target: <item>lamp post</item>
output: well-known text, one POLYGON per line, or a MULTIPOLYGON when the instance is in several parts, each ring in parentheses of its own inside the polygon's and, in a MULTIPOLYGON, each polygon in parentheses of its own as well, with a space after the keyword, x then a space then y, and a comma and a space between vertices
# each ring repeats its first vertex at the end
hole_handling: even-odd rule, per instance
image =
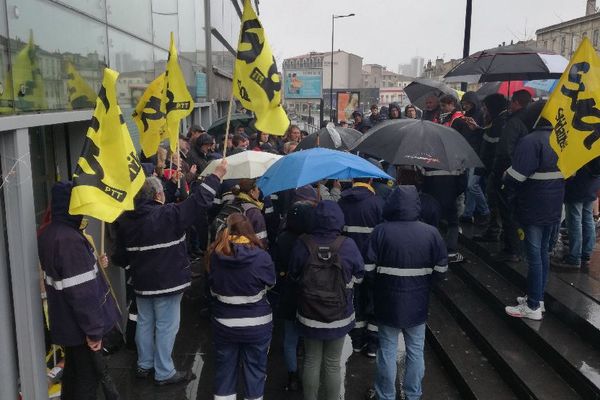
POLYGON ((330 71, 330 122, 333 122, 334 118, 333 101, 333 74, 334 69, 333 65, 334 47, 334 33, 335 19, 355 16, 354 12, 346 15, 336 15, 332 14, 332 38, 331 57, 330 64, 331 62, 330 71))

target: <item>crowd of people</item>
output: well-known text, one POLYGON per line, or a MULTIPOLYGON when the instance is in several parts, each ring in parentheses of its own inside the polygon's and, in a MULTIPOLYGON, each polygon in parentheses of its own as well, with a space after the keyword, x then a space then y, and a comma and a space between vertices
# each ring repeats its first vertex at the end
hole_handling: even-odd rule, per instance
MULTIPOLYGON (((402 332, 406 346, 406 363, 402 388, 406 400, 420 399, 425 368, 423 351, 430 290, 451 264, 465 261, 458 249, 460 222, 484 227, 474 241, 502 241, 504 248, 498 260, 516 263, 524 254, 529 266, 527 293, 505 310, 511 316, 541 320, 544 310, 543 296, 549 269, 551 251, 557 246, 564 207, 569 251, 552 262, 563 268, 586 269, 595 243, 596 192, 600 189, 600 172, 595 159, 566 182, 556 167, 557 157, 549 145, 550 123, 539 116, 543 102, 533 102, 530 93, 521 89, 508 99, 496 93, 481 100, 471 91, 460 100, 450 95, 428 97, 424 110, 392 103, 385 109, 372 106, 368 118, 356 110, 351 126, 364 133, 386 119, 421 118, 456 129, 479 156, 485 166, 465 171, 434 171, 408 166, 395 166, 397 183, 364 178, 347 181, 325 181, 264 197, 252 178, 221 182, 228 165, 224 159, 212 175, 200 176, 210 161, 248 150, 289 154, 307 134, 293 124, 282 139, 260 131, 250 136, 244 127, 237 127, 227 141, 219 142, 198 125, 181 137, 178 155, 163 149, 145 161, 146 182, 137 197, 134 211, 124 213, 113 226, 115 246, 110 258, 114 264, 125 267, 131 283, 129 314, 137 314, 133 335, 138 355, 135 374, 140 380, 151 377, 158 386, 188 381, 190 373, 176 370, 171 355, 179 327, 181 294, 191 285, 191 262, 204 263, 205 299, 211 323, 215 354, 214 399, 235 400, 239 369, 244 379, 244 399, 262 399, 267 375, 267 360, 275 320, 282 321, 284 358, 289 377, 284 390, 302 391, 305 400, 316 400, 322 391, 326 399, 339 399, 342 382, 340 367, 344 340, 349 334, 354 352, 376 359, 376 377, 367 399, 396 400, 398 336, 402 332), (298 365, 298 347, 303 347, 303 366, 298 365)), ((96 399, 94 388, 102 378, 93 367, 93 353, 100 348, 103 335, 115 325, 118 316, 98 269, 93 249, 80 231, 81 218, 66 213, 71 185, 58 183, 53 191, 51 224, 40 236, 40 260, 45 276, 52 325, 66 328, 51 330, 53 342, 67 348, 63 399, 96 399)))

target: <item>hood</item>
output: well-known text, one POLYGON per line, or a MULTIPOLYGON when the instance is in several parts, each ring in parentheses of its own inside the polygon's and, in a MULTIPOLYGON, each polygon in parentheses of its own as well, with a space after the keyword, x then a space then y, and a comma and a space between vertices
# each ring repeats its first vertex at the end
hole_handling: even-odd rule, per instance
POLYGON ((415 221, 419 219, 421 208, 419 196, 416 187, 411 185, 401 185, 396 188, 389 196, 383 208, 383 216, 386 221, 415 221))
POLYGON ((345 224, 344 216, 342 210, 336 202, 328 200, 322 200, 317 206, 315 210, 315 225, 314 233, 341 233, 342 229, 345 224))
POLYGON ((391 112, 393 108, 397 109, 399 114, 399 117, 397 118, 401 118, 402 114, 402 112, 401 108, 399 104, 395 102, 391 102, 388 108, 388 113, 387 115, 388 119, 392 119, 391 116, 391 112))
POLYGON ((237 268, 251 267, 256 261, 256 259, 262 255, 262 253, 251 247, 239 244, 232 244, 234 251, 234 255, 228 256, 223 254, 213 253, 215 257, 219 260, 220 267, 237 268))
POLYGON ((320 200, 317 191, 311 185, 307 185, 302 187, 295 189, 292 200, 292 204, 300 201, 310 201, 316 203, 320 200))
POLYGON ((364 119, 363 116, 362 112, 358 111, 354 111, 351 115, 352 118, 356 118, 354 117, 359 116, 364 119))
POLYGON ((462 101, 466 101, 470 103, 474 104, 474 108, 467 113, 465 113, 465 115, 470 116, 472 116, 480 112, 481 108, 481 103, 479 98, 475 91, 467 91, 463 96, 461 100, 462 101))
POLYGON ((143 171, 144 171, 146 177, 148 177, 153 176, 154 170, 155 169, 154 164, 150 163, 141 163, 143 171))
POLYGON ((341 195, 346 201, 354 203, 355 202, 359 202, 365 199, 372 197, 374 194, 368 189, 364 187, 352 187, 342 192, 341 195))
POLYGON ((52 221, 60 221, 68 224, 78 229, 84 216, 80 215, 70 215, 68 211, 73 186, 73 182, 69 181, 70 182, 57 182, 52 188, 52 193, 51 191, 52 198, 51 205, 52 221))

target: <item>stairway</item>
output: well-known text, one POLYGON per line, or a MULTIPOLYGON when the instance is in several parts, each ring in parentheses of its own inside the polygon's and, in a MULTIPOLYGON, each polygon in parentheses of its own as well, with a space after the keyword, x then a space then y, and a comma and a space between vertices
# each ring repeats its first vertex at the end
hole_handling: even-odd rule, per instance
POLYGON ((600 399, 600 282, 584 274, 551 272, 545 299, 546 312, 542 321, 511 318, 504 313, 504 306, 516 304, 515 297, 523 295, 526 281, 526 264, 498 263, 493 255, 495 248, 472 241, 467 235, 462 235, 461 241, 467 262, 451 265, 444 279, 436 284, 431 297, 430 312, 427 329, 427 341, 445 367, 464 399, 600 399))

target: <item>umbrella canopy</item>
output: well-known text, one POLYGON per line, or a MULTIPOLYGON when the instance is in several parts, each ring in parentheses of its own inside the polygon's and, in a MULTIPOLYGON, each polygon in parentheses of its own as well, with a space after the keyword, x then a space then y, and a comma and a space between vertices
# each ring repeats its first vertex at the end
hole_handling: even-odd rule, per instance
POLYGON ((415 105, 421 109, 425 109, 425 102, 426 98, 432 95, 439 97, 446 94, 459 98, 457 92, 444 83, 443 82, 425 78, 418 78, 405 87, 404 91, 413 105, 415 105))
MULTIPOLYGON (((235 113, 231 115, 230 126, 236 128, 239 126, 249 127, 254 130, 252 122, 254 119, 254 117, 250 115, 242 113, 235 113)), ((226 125, 227 121, 227 116, 224 116, 213 123, 208 129, 208 133, 214 136, 222 135, 225 134, 226 125)))
POLYGON ((500 81, 532 80, 560 78, 568 64, 568 60, 562 56, 542 49, 516 44, 477 52, 464 59, 444 76, 445 82, 466 82, 470 83, 500 81))
POLYGON ((482 100, 489 95, 496 93, 499 93, 508 98, 512 96, 516 91, 525 90, 529 92, 532 97, 548 97, 557 82, 556 80, 535 80, 533 81, 515 81, 493 82, 485 82, 476 92, 479 98, 482 100))
POLYGON ((332 123, 328 123, 326 128, 323 128, 317 132, 311 134, 301 140, 296 149, 296 151, 319 147, 331 149, 346 150, 363 135, 362 133, 354 129, 350 128, 335 127, 332 123), (317 137, 319 143, 317 147, 317 137))
MULTIPOLYGON (((269 167, 282 157, 282 156, 266 152, 248 150, 226 157, 228 163, 227 172, 223 179, 252 179, 262 176, 269 167)), ((202 171, 201 176, 206 176, 214 172, 215 168, 221 163, 221 159, 211 161, 207 167, 202 171)))
POLYGON ((454 129, 428 121, 409 119, 403 119, 383 122, 372 129, 353 146, 351 150, 356 151, 376 157, 395 165, 413 165, 442 170, 451 171, 483 166, 480 159, 466 140, 454 129))
POLYGON ((346 152, 321 148, 314 148, 307 150, 292 153, 275 162, 257 182, 258 186, 265 196, 276 192, 299 187, 326 179, 348 179, 360 177, 367 177, 393 179, 367 160, 346 152))

